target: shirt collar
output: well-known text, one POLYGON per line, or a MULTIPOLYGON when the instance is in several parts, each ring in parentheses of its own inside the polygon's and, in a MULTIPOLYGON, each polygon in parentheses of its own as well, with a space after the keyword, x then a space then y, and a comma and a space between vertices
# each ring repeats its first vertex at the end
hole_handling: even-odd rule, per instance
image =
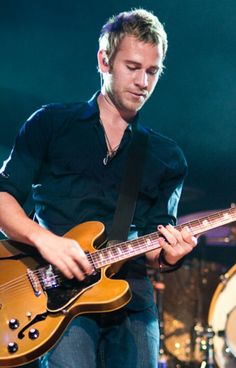
POLYGON ((97 91, 92 97, 91 99, 84 104, 82 111, 80 111, 80 119, 84 120, 88 119, 94 115, 100 116, 99 115, 99 108, 97 102, 97 98, 100 93, 100 91, 97 91))
MULTIPOLYGON (((97 115, 97 116, 99 120, 99 113, 100 115, 99 109, 98 102, 97 104, 97 99, 100 93, 100 91, 97 91, 85 104, 81 112, 80 113, 80 119, 85 120, 95 115, 97 115)), ((135 116, 131 123, 128 125, 127 130, 130 130, 132 133, 132 130, 133 126, 137 124, 139 115, 139 111, 135 116)))

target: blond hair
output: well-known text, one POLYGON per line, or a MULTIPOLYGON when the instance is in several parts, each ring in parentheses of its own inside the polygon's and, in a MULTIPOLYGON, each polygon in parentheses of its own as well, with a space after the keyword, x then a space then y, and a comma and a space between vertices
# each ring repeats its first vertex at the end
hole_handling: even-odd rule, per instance
POLYGON ((161 43, 163 50, 162 69, 168 46, 167 35, 164 28, 162 24, 156 16, 152 13, 144 9, 134 9, 134 10, 122 12, 115 16, 112 16, 102 28, 99 39, 99 49, 105 49, 109 63, 113 61, 117 51, 118 51, 119 45, 123 38, 127 35, 131 35, 135 37, 139 40, 143 42, 152 44, 156 45, 161 43))

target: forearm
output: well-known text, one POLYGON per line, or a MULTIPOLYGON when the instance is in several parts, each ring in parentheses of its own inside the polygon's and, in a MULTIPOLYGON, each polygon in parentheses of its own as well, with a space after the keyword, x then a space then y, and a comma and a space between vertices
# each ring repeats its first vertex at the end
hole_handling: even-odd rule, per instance
POLYGON ((148 252, 145 254, 148 266, 152 267, 153 268, 157 268, 159 267, 159 263, 158 260, 161 249, 158 248, 158 249, 153 250, 149 252, 148 252))
POLYGON ((5 192, 0 192, 0 227, 3 232, 11 239, 27 244, 34 246, 37 246, 37 242, 41 240, 40 239, 50 235, 53 236, 48 230, 44 229, 35 222, 29 218, 14 197, 9 194, 5 192))
MULTIPOLYGON (((164 251, 162 248, 159 248, 152 251, 146 253, 147 264, 151 267, 153 268, 157 268, 160 267, 160 253, 164 251)), ((164 256, 167 263, 171 265, 174 265, 179 259, 177 260, 172 258, 167 254, 165 252, 164 256)))
POLYGON ((28 218, 21 206, 17 202, 14 197, 4 192, 0 192, 0 227, 9 238, 36 247, 46 261, 55 265, 66 277, 71 278, 76 277, 81 280, 83 280, 86 274, 92 273, 93 269, 84 252, 75 240, 58 236, 46 229, 42 227, 32 220, 28 218))

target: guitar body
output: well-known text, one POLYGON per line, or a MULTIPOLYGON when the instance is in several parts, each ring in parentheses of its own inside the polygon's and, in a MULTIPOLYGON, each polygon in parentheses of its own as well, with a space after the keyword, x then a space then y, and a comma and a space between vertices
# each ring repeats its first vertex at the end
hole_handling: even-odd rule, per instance
MULTIPOLYGON (((21 250, 28 251, 29 247, 18 247, 17 243, 4 239, 0 244, 0 367, 13 367, 22 365, 36 359, 54 346, 72 319, 80 314, 106 312, 117 310, 127 304, 131 297, 128 283, 123 280, 117 280, 109 278, 113 273, 112 268, 108 266, 101 268, 98 274, 85 284, 76 280, 66 280, 60 284, 56 284, 45 290, 40 281, 42 276, 39 272, 42 260, 38 257, 30 257, 21 250)), ((96 250, 94 246, 104 240, 104 225, 99 222, 87 222, 73 228, 64 236, 77 240, 84 251, 92 253, 96 250)), ((51 275, 48 267, 44 281, 47 287, 47 276, 51 275)))

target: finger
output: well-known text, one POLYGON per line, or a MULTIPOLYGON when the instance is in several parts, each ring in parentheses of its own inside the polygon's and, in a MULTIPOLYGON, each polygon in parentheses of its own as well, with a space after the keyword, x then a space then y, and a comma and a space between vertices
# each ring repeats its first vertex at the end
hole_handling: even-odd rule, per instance
POLYGON ((187 226, 186 226, 180 231, 171 225, 167 225, 167 229, 174 235, 177 240, 178 243, 182 245, 180 246, 186 247, 188 250, 190 246, 190 250, 191 249, 197 244, 197 240, 193 235, 191 232, 190 228, 187 226))
MULTIPOLYGON (((172 230, 168 224, 167 227, 162 226, 164 225, 159 225, 158 228, 159 232, 163 235, 166 240, 170 245, 175 246, 178 242, 179 241, 176 237, 176 235, 173 231, 173 228, 172 230)), ((179 235, 178 236, 180 239, 179 235)))
POLYGON ((174 264, 185 255, 186 252, 185 252, 184 248, 180 247, 174 247, 167 242, 163 238, 159 238, 158 240, 161 246, 165 253, 165 257, 170 264, 174 264))
POLYGON ((181 230, 181 234, 183 238, 184 241, 189 244, 193 246, 194 248, 197 244, 197 238, 194 236, 193 235, 188 227, 187 226, 182 229, 184 230, 181 230))
POLYGON ((169 232, 174 236, 178 243, 180 243, 184 240, 183 239, 181 232, 175 228, 175 227, 170 224, 169 223, 166 227, 169 232))
POLYGON ((83 281, 85 279, 86 275, 83 269, 72 259, 68 257, 65 261, 66 261, 67 266, 74 277, 81 281, 83 281))
POLYGON ((160 244, 161 248, 163 248, 166 253, 172 256, 176 256, 179 252, 177 252, 177 247, 175 247, 167 242, 164 238, 160 237, 158 240, 159 244, 160 244))
POLYGON ((74 274, 73 273, 64 261, 62 261, 58 260, 55 264, 55 265, 64 276, 69 279, 73 279, 74 278, 74 274))
POLYGON ((73 259, 79 267, 82 268, 83 272, 86 274, 91 274, 94 270, 85 253, 77 242, 73 240, 72 244, 71 245, 71 250, 73 259))

